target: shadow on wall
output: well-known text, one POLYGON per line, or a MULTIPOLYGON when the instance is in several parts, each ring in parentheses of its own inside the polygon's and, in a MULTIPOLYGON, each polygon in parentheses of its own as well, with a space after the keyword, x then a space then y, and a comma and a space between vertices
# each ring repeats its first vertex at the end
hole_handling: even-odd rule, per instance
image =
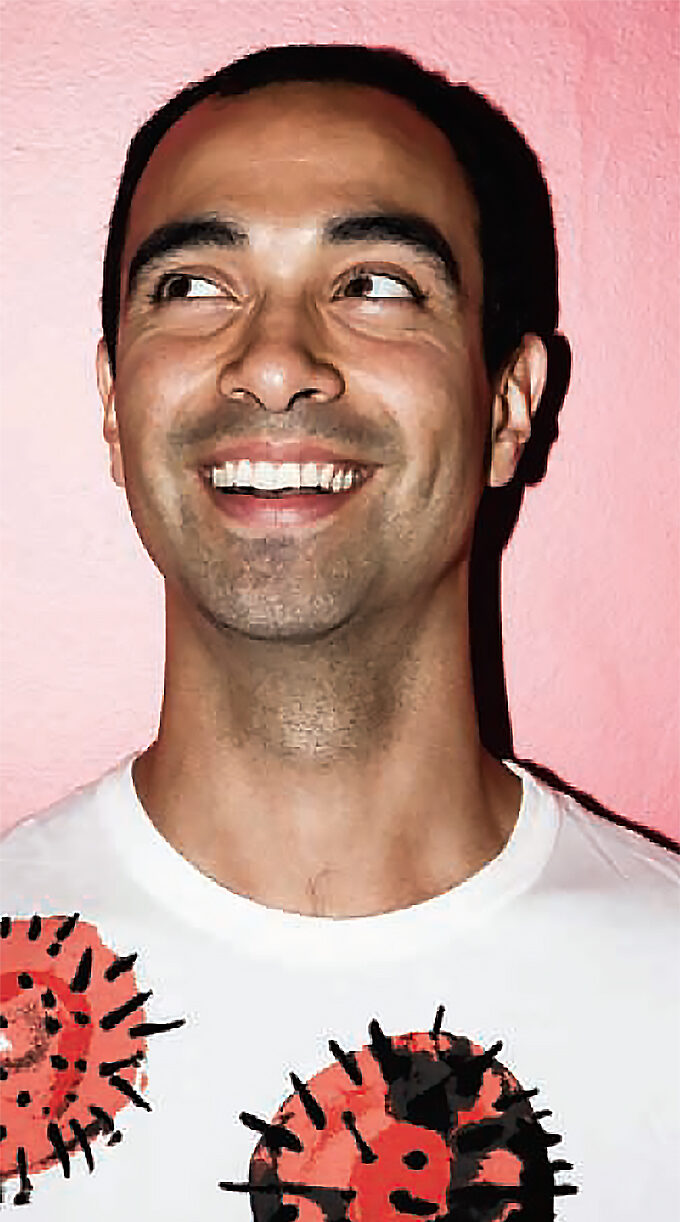
POLYGON ((482 743, 495 758, 514 759, 540 780, 575 799, 594 814, 641 834, 647 839, 676 853, 680 853, 680 846, 664 834, 611 811, 590 794, 571 785, 547 767, 529 759, 515 757, 504 670, 501 615, 501 567, 502 555, 517 522, 526 486, 540 483, 546 472, 550 451, 558 436, 558 418, 569 384, 571 369, 571 355, 568 341, 559 332, 546 342, 549 359, 547 384, 535 417, 531 435, 514 478, 507 487, 485 491, 477 519, 471 559, 469 609, 473 676, 482 743))

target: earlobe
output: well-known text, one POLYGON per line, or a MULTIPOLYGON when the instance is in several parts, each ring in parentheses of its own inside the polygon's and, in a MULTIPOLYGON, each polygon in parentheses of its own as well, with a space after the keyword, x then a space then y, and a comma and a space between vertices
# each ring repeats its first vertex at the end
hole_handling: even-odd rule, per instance
POLYGON ((96 358, 97 385, 104 412, 103 421, 103 436, 109 447, 111 476, 118 487, 125 487, 123 465, 115 403, 115 387, 105 342, 102 338, 98 343, 96 358))
POLYGON ((544 390, 547 374, 547 352, 543 342, 537 335, 527 334, 502 373, 493 401, 492 416, 491 457, 488 481, 490 487, 504 486, 512 479, 524 448, 530 436, 532 420, 544 390))

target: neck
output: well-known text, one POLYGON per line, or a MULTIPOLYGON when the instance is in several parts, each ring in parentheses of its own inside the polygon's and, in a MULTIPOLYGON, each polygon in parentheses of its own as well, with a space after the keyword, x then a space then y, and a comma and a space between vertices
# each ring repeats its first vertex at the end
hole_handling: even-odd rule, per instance
POLYGON ((165 690, 158 739, 134 765, 133 777, 140 799, 160 831, 189 861, 227 887, 271 907, 319 915, 365 915, 407 906, 448 890, 498 854, 510 834, 519 806, 520 782, 480 747, 471 678, 466 615, 451 618, 451 602, 435 598, 428 609, 411 609, 411 615, 347 625, 313 642, 255 640, 204 625, 187 632, 187 619, 168 604, 165 690))

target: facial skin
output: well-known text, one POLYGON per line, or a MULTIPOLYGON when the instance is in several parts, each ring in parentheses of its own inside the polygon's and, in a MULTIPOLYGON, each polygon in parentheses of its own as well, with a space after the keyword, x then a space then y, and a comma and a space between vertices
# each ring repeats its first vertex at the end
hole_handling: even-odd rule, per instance
MULTIPOLYGON (((444 136, 408 105, 377 90, 354 86, 293 84, 265 88, 229 101, 203 103, 171 129, 153 155, 134 197, 125 249, 115 384, 100 344, 98 370, 113 477, 124 488, 140 538, 165 579, 167 616, 166 688, 159 741, 137 764, 136 784, 151 814, 180 850, 221 881, 267 902, 305 910, 305 900, 359 826, 371 881, 327 901, 333 910, 370 911, 432 886, 404 878, 404 865, 379 867, 393 855, 384 838, 404 842, 394 794, 416 779, 414 717, 427 737, 420 752, 446 801, 474 788, 482 844, 506 834, 516 815, 516 781, 480 755, 470 682, 467 637, 467 566, 475 515, 485 480, 501 484, 512 475, 546 376, 541 341, 529 336, 496 386, 489 385, 481 354, 482 267, 476 238, 476 205, 444 136), (247 527, 218 512, 204 483, 204 466, 223 443, 284 442, 319 442, 335 454, 374 465, 372 479, 340 509, 310 525, 247 527), (236 227, 241 237, 233 245, 206 243, 176 248, 144 263, 127 293, 130 265, 166 225, 215 217, 236 227), (385 232, 336 239, 340 222, 377 214, 420 219, 454 256, 447 273, 439 256, 385 232), (271 845, 273 798, 286 783, 292 808, 278 817, 282 835, 302 839, 300 880, 274 886, 263 863, 257 828, 271 845), (237 829, 236 802, 218 798, 226 774, 232 796, 242 780, 252 815, 249 847, 237 829), (170 774, 203 810, 189 831, 178 804, 169 810, 170 774), (491 431, 491 470, 484 470, 486 441, 491 431), (319 808, 330 813, 320 829, 319 808)), ((468 866, 448 853, 448 875, 463 876, 468 866)), ((433 832, 428 856, 441 860, 443 837, 433 832)))

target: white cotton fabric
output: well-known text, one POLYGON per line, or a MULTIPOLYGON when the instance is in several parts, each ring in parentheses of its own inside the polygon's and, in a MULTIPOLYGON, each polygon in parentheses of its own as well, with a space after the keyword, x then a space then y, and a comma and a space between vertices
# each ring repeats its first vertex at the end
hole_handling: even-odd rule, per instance
POLYGON ((600 819, 511 764, 524 783, 521 810, 511 837, 499 856, 450 892, 407 909, 374 917, 341 919, 304 916, 273 910, 230 892, 194 868, 158 833, 137 798, 131 778, 132 756, 101 779, 9 832, 0 849, 1 911, 13 917, 80 914, 120 956, 138 951, 135 968, 140 989, 154 990, 146 1008, 148 1021, 186 1018, 184 1027, 150 1037, 147 1064, 149 1113, 130 1104, 115 1118, 124 1138, 115 1148, 93 1139, 94 1172, 89 1174, 82 1151, 73 1155, 68 1181, 59 1165, 34 1175, 31 1203, 14 1207, 15 1181, 6 1183, 1 1208, 36 1222, 116 1222, 148 1219, 253 1222, 248 1196, 221 1192, 218 1181, 246 1181, 257 1136, 238 1120, 243 1110, 269 1120, 292 1091, 291 1070, 305 1082, 331 1063, 329 1038, 351 1051, 369 1043, 368 1024, 375 1018, 388 1036, 431 1029, 438 1006, 445 1006, 442 1029, 486 1047, 503 1040, 498 1057, 525 1089, 540 1088, 532 1107, 552 1109, 543 1127, 562 1136, 550 1153, 574 1165, 555 1179, 577 1185, 577 1195, 555 1199, 554 1216, 564 1222, 663 1222, 679 1215, 680 1102, 677 1043, 680 1032, 679 858, 632 832, 600 819))

